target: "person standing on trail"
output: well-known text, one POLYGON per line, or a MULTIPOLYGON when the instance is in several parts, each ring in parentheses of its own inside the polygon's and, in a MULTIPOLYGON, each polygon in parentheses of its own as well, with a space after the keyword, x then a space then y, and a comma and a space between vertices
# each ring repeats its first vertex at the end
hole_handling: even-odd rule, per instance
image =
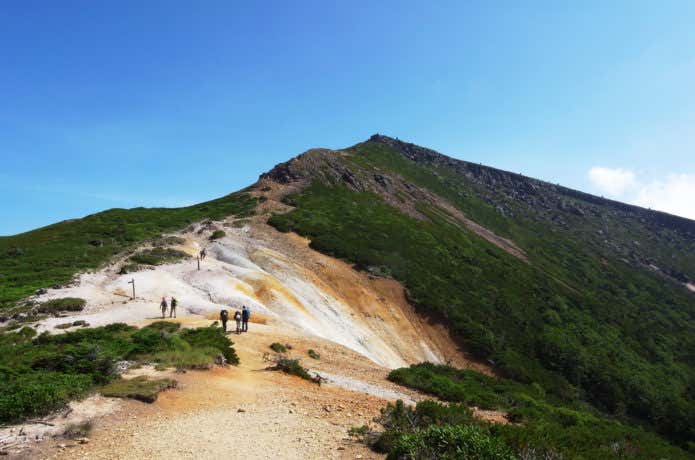
POLYGON ((241 333, 242 319, 242 314, 241 312, 237 310, 234 315, 234 318, 236 322, 236 333, 239 334, 241 333))
POLYGON ((166 311, 168 306, 167 303, 166 299, 163 295, 160 305, 162 314, 162 319, 164 319, 166 315, 166 311))
POLYGON ((243 305, 242 310, 242 332, 248 332, 248 322, 250 318, 251 313, 249 308, 243 305))
POLYGON ((220 320, 222 324, 223 332, 226 333, 227 331, 228 311, 225 309, 220 311, 220 320))
POLYGON ((176 298, 172 296, 170 306, 170 313, 169 317, 171 318, 173 315, 173 318, 176 318, 176 314, 177 300, 176 298))
POLYGON ((201 260, 205 259, 206 255, 206 250, 204 247, 200 252, 200 258, 201 260))

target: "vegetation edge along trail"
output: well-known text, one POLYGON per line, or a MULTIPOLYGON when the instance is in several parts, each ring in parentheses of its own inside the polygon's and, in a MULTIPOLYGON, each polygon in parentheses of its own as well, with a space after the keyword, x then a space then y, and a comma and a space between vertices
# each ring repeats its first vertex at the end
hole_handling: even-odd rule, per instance
MULTIPOLYGON (((120 376, 117 363, 127 361, 129 365, 154 364, 159 368, 206 369, 215 364, 238 364, 239 360, 231 342, 221 329, 214 326, 183 330, 178 323, 158 321, 140 329, 120 323, 52 335, 48 333, 37 334, 32 328, 25 327, 17 331, 0 334, 0 423, 15 423, 33 417, 39 417, 61 408, 71 400, 78 399, 105 386, 107 395, 134 391, 132 386, 114 385, 120 376)), ((163 382, 155 381, 143 382, 137 394, 153 399, 152 385, 158 386, 163 382)), ((156 391, 172 386, 171 382, 167 383, 156 391)))
POLYGON ((112 260, 116 256, 164 233, 180 230, 192 223, 206 219, 221 219, 228 216, 247 217, 254 213, 257 199, 244 192, 237 192, 218 199, 183 208, 150 208, 112 209, 77 219, 64 221, 35 230, 12 236, 0 237, 0 314, 40 289, 45 289, 70 282, 77 273, 98 268, 112 260))

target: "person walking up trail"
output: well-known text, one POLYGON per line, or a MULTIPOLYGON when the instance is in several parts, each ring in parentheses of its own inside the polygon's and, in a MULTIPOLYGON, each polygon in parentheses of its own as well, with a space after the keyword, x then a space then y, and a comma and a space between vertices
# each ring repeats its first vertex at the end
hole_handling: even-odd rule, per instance
POLYGON ((206 250, 204 247, 200 252, 200 254, 199 255, 201 260, 205 259, 206 255, 206 250))
POLYGON ((169 317, 171 318, 173 315, 173 318, 176 318, 176 311, 177 303, 178 303, 176 298, 172 296, 170 306, 170 313, 169 317))
POLYGON ((241 312, 237 310, 234 315, 234 318, 236 322, 236 333, 239 334, 241 333, 242 317, 242 316, 241 312))
POLYGON ((226 333, 227 331, 228 312, 225 308, 225 310, 221 310, 220 315, 220 320, 222 324, 223 332, 226 333))
POLYGON ((243 305, 242 310, 242 332, 248 332, 248 322, 250 318, 251 313, 249 308, 243 305))
POLYGON ((162 314, 162 319, 164 319, 166 315, 166 311, 168 306, 167 303, 166 299, 163 295, 160 305, 162 314))

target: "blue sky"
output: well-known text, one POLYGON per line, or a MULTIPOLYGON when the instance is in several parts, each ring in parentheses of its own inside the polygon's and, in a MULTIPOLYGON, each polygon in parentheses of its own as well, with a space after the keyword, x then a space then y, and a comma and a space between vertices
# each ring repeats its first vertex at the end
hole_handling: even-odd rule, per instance
POLYGON ((695 1, 614 1, 554 2, 347 2, 148 2, 4 1, 0 9, 0 234, 11 234, 112 207, 179 206, 217 197, 252 183, 261 172, 311 147, 345 148, 378 132, 431 147, 453 156, 515 171, 606 196, 695 217, 695 1))

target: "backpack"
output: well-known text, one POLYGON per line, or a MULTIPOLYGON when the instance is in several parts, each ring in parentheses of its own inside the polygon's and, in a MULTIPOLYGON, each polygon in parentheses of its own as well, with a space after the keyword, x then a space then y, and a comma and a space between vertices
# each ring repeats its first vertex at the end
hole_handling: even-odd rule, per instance
POLYGON ((238 311, 237 311, 234 316, 234 319, 237 321, 241 320, 241 313, 238 311))

